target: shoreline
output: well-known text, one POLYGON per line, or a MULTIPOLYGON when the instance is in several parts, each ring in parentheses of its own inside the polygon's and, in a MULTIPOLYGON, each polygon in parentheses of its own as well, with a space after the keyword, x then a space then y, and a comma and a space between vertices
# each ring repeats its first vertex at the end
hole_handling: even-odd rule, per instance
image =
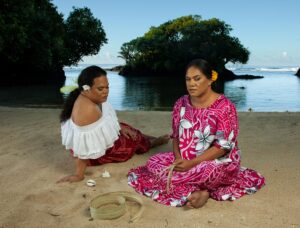
MULTIPOLYGON (((1 113, 1 108, 21 109, 56 109, 54 110, 62 109, 62 105, 34 105, 36 104, 27 105, 23 106, 19 105, 8 106, 0 104, 0 111, 1 113)), ((116 109, 117 112, 172 112, 173 107, 157 107, 159 108, 147 109, 124 109, 120 110, 116 109)), ((283 111, 256 111, 252 109, 251 110, 245 111, 237 111, 237 113, 300 113, 300 109, 299 111, 291 111, 287 110, 283 111)))
MULTIPOLYGON (((126 175, 129 169, 144 164, 150 156, 158 152, 168 151, 172 150, 171 142, 141 155, 136 155, 125 163, 113 163, 88 168, 86 179, 94 179, 97 183, 95 188, 86 187, 85 182, 58 184, 54 183, 63 176, 73 172, 74 166, 69 154, 61 145, 61 141, 58 109, 18 108, 0 107, 0 158, 0 191, 1 195, 0 202, 0 215, 1 227, 119 227, 219 227, 294 227, 299 226, 298 215, 297 211, 300 207, 300 201, 297 191, 300 187, 299 146, 300 112, 259 112, 238 112, 240 125, 239 146, 242 151, 242 166, 254 169, 266 177, 266 186, 253 195, 245 196, 233 202, 218 202, 210 199, 203 208, 195 210, 189 210, 161 205, 148 198, 141 196, 145 206, 145 211, 136 223, 129 224, 129 213, 116 220, 90 220, 88 208, 90 200, 99 194, 118 190, 134 192, 127 184, 126 175), (111 178, 101 178, 101 173, 105 170, 110 172, 111 178)), ((139 129, 144 133, 156 136, 171 132, 171 112, 161 111, 118 111, 119 120, 127 123, 139 129)), ((130 204, 130 211, 134 212, 137 208, 130 204)))

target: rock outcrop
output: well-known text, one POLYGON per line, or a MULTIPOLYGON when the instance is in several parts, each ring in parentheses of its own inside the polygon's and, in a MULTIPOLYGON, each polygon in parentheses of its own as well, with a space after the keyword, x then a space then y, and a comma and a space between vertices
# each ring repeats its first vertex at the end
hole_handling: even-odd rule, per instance
POLYGON ((295 75, 299 77, 300 77, 300 68, 299 68, 295 75))

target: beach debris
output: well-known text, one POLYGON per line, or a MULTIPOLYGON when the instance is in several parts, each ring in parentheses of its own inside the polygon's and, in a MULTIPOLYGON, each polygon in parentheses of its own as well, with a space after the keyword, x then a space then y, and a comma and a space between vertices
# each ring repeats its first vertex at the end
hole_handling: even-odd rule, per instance
POLYGON ((168 221, 169 220, 165 219, 166 224, 165 227, 169 226, 168 225, 168 221))
POLYGON ((102 177, 105 178, 110 178, 111 177, 109 172, 105 170, 102 174, 102 177))
POLYGON ((90 180, 87 180, 86 185, 90 187, 92 187, 96 186, 96 182, 92 179, 88 179, 90 180))
POLYGON ((55 217, 60 216, 60 214, 49 212, 48 213, 48 214, 55 217))

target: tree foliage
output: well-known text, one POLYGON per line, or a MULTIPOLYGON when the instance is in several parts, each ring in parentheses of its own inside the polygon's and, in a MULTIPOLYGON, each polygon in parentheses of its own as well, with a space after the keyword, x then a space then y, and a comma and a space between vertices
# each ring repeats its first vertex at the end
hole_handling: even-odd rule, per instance
POLYGON ((98 53, 102 45, 107 42, 106 35, 102 27, 101 21, 93 17, 92 12, 87 8, 78 9, 80 8, 74 8, 66 21, 66 47, 70 56, 68 60, 69 61, 68 65, 74 64, 81 60, 82 56, 90 55, 94 55, 98 53))
MULTIPOLYGON (((74 8, 66 20, 64 20, 63 15, 57 12, 57 9, 50 0, 1 0, 0 5, 0 50, 1 72, 1 77, 7 80, 11 79, 16 83, 26 74, 32 75, 42 82, 46 74, 40 75, 52 71, 61 70, 63 66, 67 66, 77 64, 83 56, 95 54, 99 52, 101 46, 107 42, 106 35, 100 21, 94 17, 88 8, 74 8)), ((27 80, 31 76, 26 76, 27 80)))
POLYGON ((120 55, 126 62, 124 70, 126 75, 126 69, 128 74, 136 72, 140 72, 152 74, 163 74, 167 72, 182 72, 189 61, 196 58, 203 58, 209 61, 217 70, 221 71, 227 62, 240 63, 248 62, 249 52, 240 42, 238 38, 230 36, 231 27, 221 20, 214 18, 207 20, 202 20, 200 15, 190 15, 181 17, 164 23, 157 27, 151 27, 147 33, 142 36, 123 44, 121 48, 120 55))

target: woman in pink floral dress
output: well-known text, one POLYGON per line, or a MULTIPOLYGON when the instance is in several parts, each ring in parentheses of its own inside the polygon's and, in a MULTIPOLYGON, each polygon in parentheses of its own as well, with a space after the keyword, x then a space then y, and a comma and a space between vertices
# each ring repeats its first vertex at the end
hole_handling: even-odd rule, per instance
POLYGON ((186 205, 191 208, 198 208, 203 206, 210 197, 216 200, 234 200, 246 194, 253 194, 265 184, 265 179, 258 172, 240 166, 240 150, 238 146, 237 138, 239 131, 237 115, 234 104, 224 96, 214 92, 211 87, 212 83, 217 79, 217 74, 205 60, 199 59, 195 59, 188 65, 186 73, 186 84, 189 95, 186 95, 178 99, 174 106, 172 126, 173 130, 173 152, 168 152, 156 154, 149 159, 146 165, 130 170, 128 174, 128 183, 138 192, 145 195, 162 204, 173 206, 181 206, 186 205), (171 167, 173 168, 173 172, 169 173, 171 167))

